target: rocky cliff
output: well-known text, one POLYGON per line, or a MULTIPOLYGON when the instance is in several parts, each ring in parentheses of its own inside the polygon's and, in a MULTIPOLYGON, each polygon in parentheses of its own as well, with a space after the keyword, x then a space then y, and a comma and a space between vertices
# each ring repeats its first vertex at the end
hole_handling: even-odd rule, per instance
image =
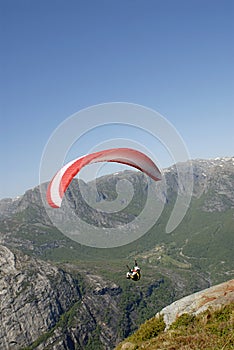
POLYGON ((79 289, 75 281, 69 275, 47 263, 28 257, 19 252, 15 253, 3 246, 0 246, 0 292, 1 298, 0 315, 1 319, 0 336, 1 349, 19 349, 24 346, 32 343, 42 334, 53 328, 59 320, 61 315, 65 313, 75 303, 80 300, 81 297, 79 289))
POLYGON ((84 285, 81 277, 75 279, 68 273, 50 264, 27 256, 17 251, 13 251, 6 247, 0 245, 0 325, 0 349, 5 350, 14 350, 22 349, 28 346, 28 349, 50 349, 58 350, 94 348, 109 349, 117 341, 118 337, 114 332, 114 323, 118 322, 120 316, 118 306, 118 297, 121 291, 120 287, 113 283, 106 281, 102 278, 91 274, 87 276, 86 286, 87 293, 80 293, 84 285), (109 309, 109 315, 106 314, 109 309))

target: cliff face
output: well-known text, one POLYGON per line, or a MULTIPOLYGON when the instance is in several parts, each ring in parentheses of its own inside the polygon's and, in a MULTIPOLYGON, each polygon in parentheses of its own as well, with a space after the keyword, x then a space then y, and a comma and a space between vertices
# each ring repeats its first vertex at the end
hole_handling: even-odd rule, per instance
POLYGON ((35 349, 43 349, 47 346, 51 349, 84 349, 96 340, 97 348, 109 349, 116 340, 116 335, 113 331, 115 322, 119 320, 118 297, 121 290, 116 284, 105 281, 99 276, 87 275, 86 287, 89 291, 82 296, 79 285, 82 285, 82 280, 76 280, 69 274, 45 262, 27 256, 19 252, 14 252, 4 246, 0 246, 0 294, 1 298, 0 311, 0 339, 1 349, 8 350, 20 349, 33 344, 35 349), (109 315, 104 314, 109 310, 109 315))
POLYGON ((67 311, 71 305, 80 299, 80 294, 79 289, 76 284, 69 275, 58 269, 44 262, 30 258, 20 253, 15 254, 4 246, 0 246, 0 278, 1 314, 0 342, 4 349, 18 349, 26 344, 32 343, 41 334, 54 327, 58 321, 61 314, 67 311))

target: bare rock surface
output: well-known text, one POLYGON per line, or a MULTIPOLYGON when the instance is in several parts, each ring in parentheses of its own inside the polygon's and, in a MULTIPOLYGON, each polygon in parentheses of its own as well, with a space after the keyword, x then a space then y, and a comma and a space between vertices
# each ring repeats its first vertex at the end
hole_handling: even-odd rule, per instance
POLYGON ((220 284, 206 289, 183 298, 179 300, 174 302, 168 306, 162 309, 156 316, 162 314, 164 315, 164 320, 168 328, 176 319, 176 318, 185 313, 193 314, 196 315, 206 310, 210 307, 214 308, 218 308, 229 303, 234 302, 234 279, 220 284))
POLYGON ((18 349, 26 344, 29 344, 36 340, 38 336, 54 326, 62 313, 69 309, 70 305, 80 298, 79 290, 70 276, 70 275, 47 263, 31 258, 18 252, 17 255, 5 246, 0 246, 0 339, 1 349, 18 349))
POLYGON ((33 344, 33 349, 42 350, 46 349, 57 350, 83 349, 96 339, 97 346, 110 350, 119 339, 116 333, 116 324, 120 322, 121 314, 119 307, 119 300, 122 290, 118 285, 99 276, 87 272, 85 279, 85 287, 86 291, 82 294, 80 290, 83 280, 75 279, 67 272, 49 263, 26 255, 19 251, 0 245, 0 350, 20 350, 33 344))

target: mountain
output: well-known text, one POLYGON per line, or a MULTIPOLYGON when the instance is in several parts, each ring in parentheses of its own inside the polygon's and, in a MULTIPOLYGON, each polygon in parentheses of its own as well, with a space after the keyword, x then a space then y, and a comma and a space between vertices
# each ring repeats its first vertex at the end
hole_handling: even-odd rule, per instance
POLYGON ((116 350, 131 350, 141 348, 152 350, 172 349, 175 350, 210 349, 214 350, 227 349, 233 349, 234 343, 233 330, 234 294, 234 279, 185 297, 164 308, 151 319, 144 324, 133 334, 123 342, 118 345, 116 350))
POLYGON ((18 251, 11 250, 5 246, 0 246, 0 290, 1 300, 0 313, 1 317, 0 338, 1 349, 7 350, 22 349, 98 349, 110 349, 110 346, 119 339, 113 322, 119 323, 122 316, 118 306, 121 291, 120 287, 113 283, 91 273, 84 280, 80 274, 76 273, 71 274, 46 262, 28 256, 18 251))
MULTIPOLYGON (((190 206, 184 218, 178 227, 170 233, 166 233, 166 226, 176 200, 177 192, 185 191, 186 187, 181 189, 178 181, 177 164, 163 171, 164 181, 155 183, 149 180, 140 172, 127 171, 98 178, 96 184, 74 180, 67 192, 59 220, 68 227, 70 224, 68 211, 71 205, 77 217, 81 217, 83 222, 86 222, 97 230, 104 227, 108 234, 109 228, 116 227, 122 236, 128 236, 131 231, 133 235, 140 230, 136 219, 144 208, 148 193, 151 193, 151 201, 145 214, 145 221, 153 217, 158 205, 164 207, 161 215, 153 227, 142 237, 133 242, 119 247, 108 249, 101 249, 82 245, 70 239, 59 231, 52 223, 43 205, 39 187, 29 190, 21 197, 14 199, 5 199, 0 201, 0 242, 20 249, 29 254, 45 259, 60 261, 65 261, 101 259, 123 259, 134 255, 147 264, 162 268, 176 268, 198 270, 203 274, 208 283, 218 283, 234 276, 233 256, 234 244, 233 238, 234 226, 233 216, 234 208, 234 158, 220 158, 211 160, 197 160, 180 164, 180 171, 182 175, 182 184, 187 182, 192 165, 193 191, 190 206), (124 181, 132 185, 123 188, 132 195, 132 199, 128 205, 124 202, 124 192, 118 196, 116 189, 124 181), (100 210, 98 206, 108 208, 115 199, 119 209, 112 213, 107 210, 100 210)), ((77 234, 85 237, 87 232, 75 223, 77 234)), ((108 239, 104 236, 104 241, 110 245, 115 239, 115 235, 108 235, 108 239)))
POLYGON ((183 297, 228 280, 234 277, 233 255, 234 247, 233 235, 234 231, 234 158, 221 158, 210 160, 196 160, 173 166, 163 171, 163 181, 155 183, 139 172, 126 171, 97 179, 96 183, 88 183, 75 179, 68 189, 59 220, 65 222, 71 206, 77 216, 97 229, 104 227, 107 231, 111 228, 120 228, 125 235, 124 226, 128 223, 128 230, 134 232, 139 229, 136 218, 145 206, 150 192, 150 200, 145 218, 146 222, 153 216, 158 206, 163 206, 162 214, 148 232, 133 242, 119 247, 107 248, 89 247, 76 242, 61 233, 53 224, 43 204, 39 187, 27 191, 24 195, 14 199, 4 199, 0 201, 0 224, 1 264, 0 287, 4 299, 0 309, 2 319, 1 338, 13 348, 16 341, 15 349, 20 349, 26 346, 30 349, 79 349, 112 349, 118 342, 131 334, 144 322, 169 304, 183 297), (182 195, 188 187, 187 182, 191 180, 191 165, 193 170, 192 176, 193 191, 190 205, 184 218, 175 230, 167 234, 166 227, 178 194, 182 195), (136 285, 124 279, 126 264, 131 264, 136 258, 142 269, 142 278, 136 285), (114 214, 109 211, 113 201, 118 209, 114 214), (27 315, 31 310, 32 316, 27 320, 27 315), (4 270, 8 266, 12 266, 12 270, 4 270), (178 166, 180 170, 180 182, 178 175, 178 166), (43 289, 38 286, 42 280, 43 289), (126 198, 131 198, 130 202, 126 203, 126 198))

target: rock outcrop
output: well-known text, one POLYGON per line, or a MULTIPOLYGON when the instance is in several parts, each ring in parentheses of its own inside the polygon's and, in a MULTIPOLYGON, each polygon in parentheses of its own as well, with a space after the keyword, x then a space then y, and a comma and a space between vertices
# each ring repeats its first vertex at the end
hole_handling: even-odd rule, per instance
POLYGON ((14 251, 0 244, 0 350, 17 350, 33 345, 33 349, 42 350, 46 348, 52 350, 64 350, 77 349, 82 350, 91 346, 104 349, 111 349, 118 340, 116 329, 122 315, 118 306, 120 295, 122 291, 119 286, 96 275, 87 273, 84 281, 79 274, 76 279, 70 274, 46 262, 28 256, 18 251, 14 251), (82 287, 86 291, 81 292, 82 287))
POLYGON ((162 309, 156 316, 163 315, 167 328, 180 316, 185 313, 193 314, 196 315, 206 310, 210 307, 214 308, 218 308, 229 303, 234 302, 234 279, 227 282, 222 283, 185 297, 177 301, 162 309))
POLYGON ((7 350, 17 349, 33 342, 41 335, 54 327, 62 314, 66 312, 71 306, 81 298, 79 290, 75 282, 70 275, 47 263, 26 256, 18 252, 16 254, 4 246, 0 246, 0 324, 0 339, 1 349, 7 350))

